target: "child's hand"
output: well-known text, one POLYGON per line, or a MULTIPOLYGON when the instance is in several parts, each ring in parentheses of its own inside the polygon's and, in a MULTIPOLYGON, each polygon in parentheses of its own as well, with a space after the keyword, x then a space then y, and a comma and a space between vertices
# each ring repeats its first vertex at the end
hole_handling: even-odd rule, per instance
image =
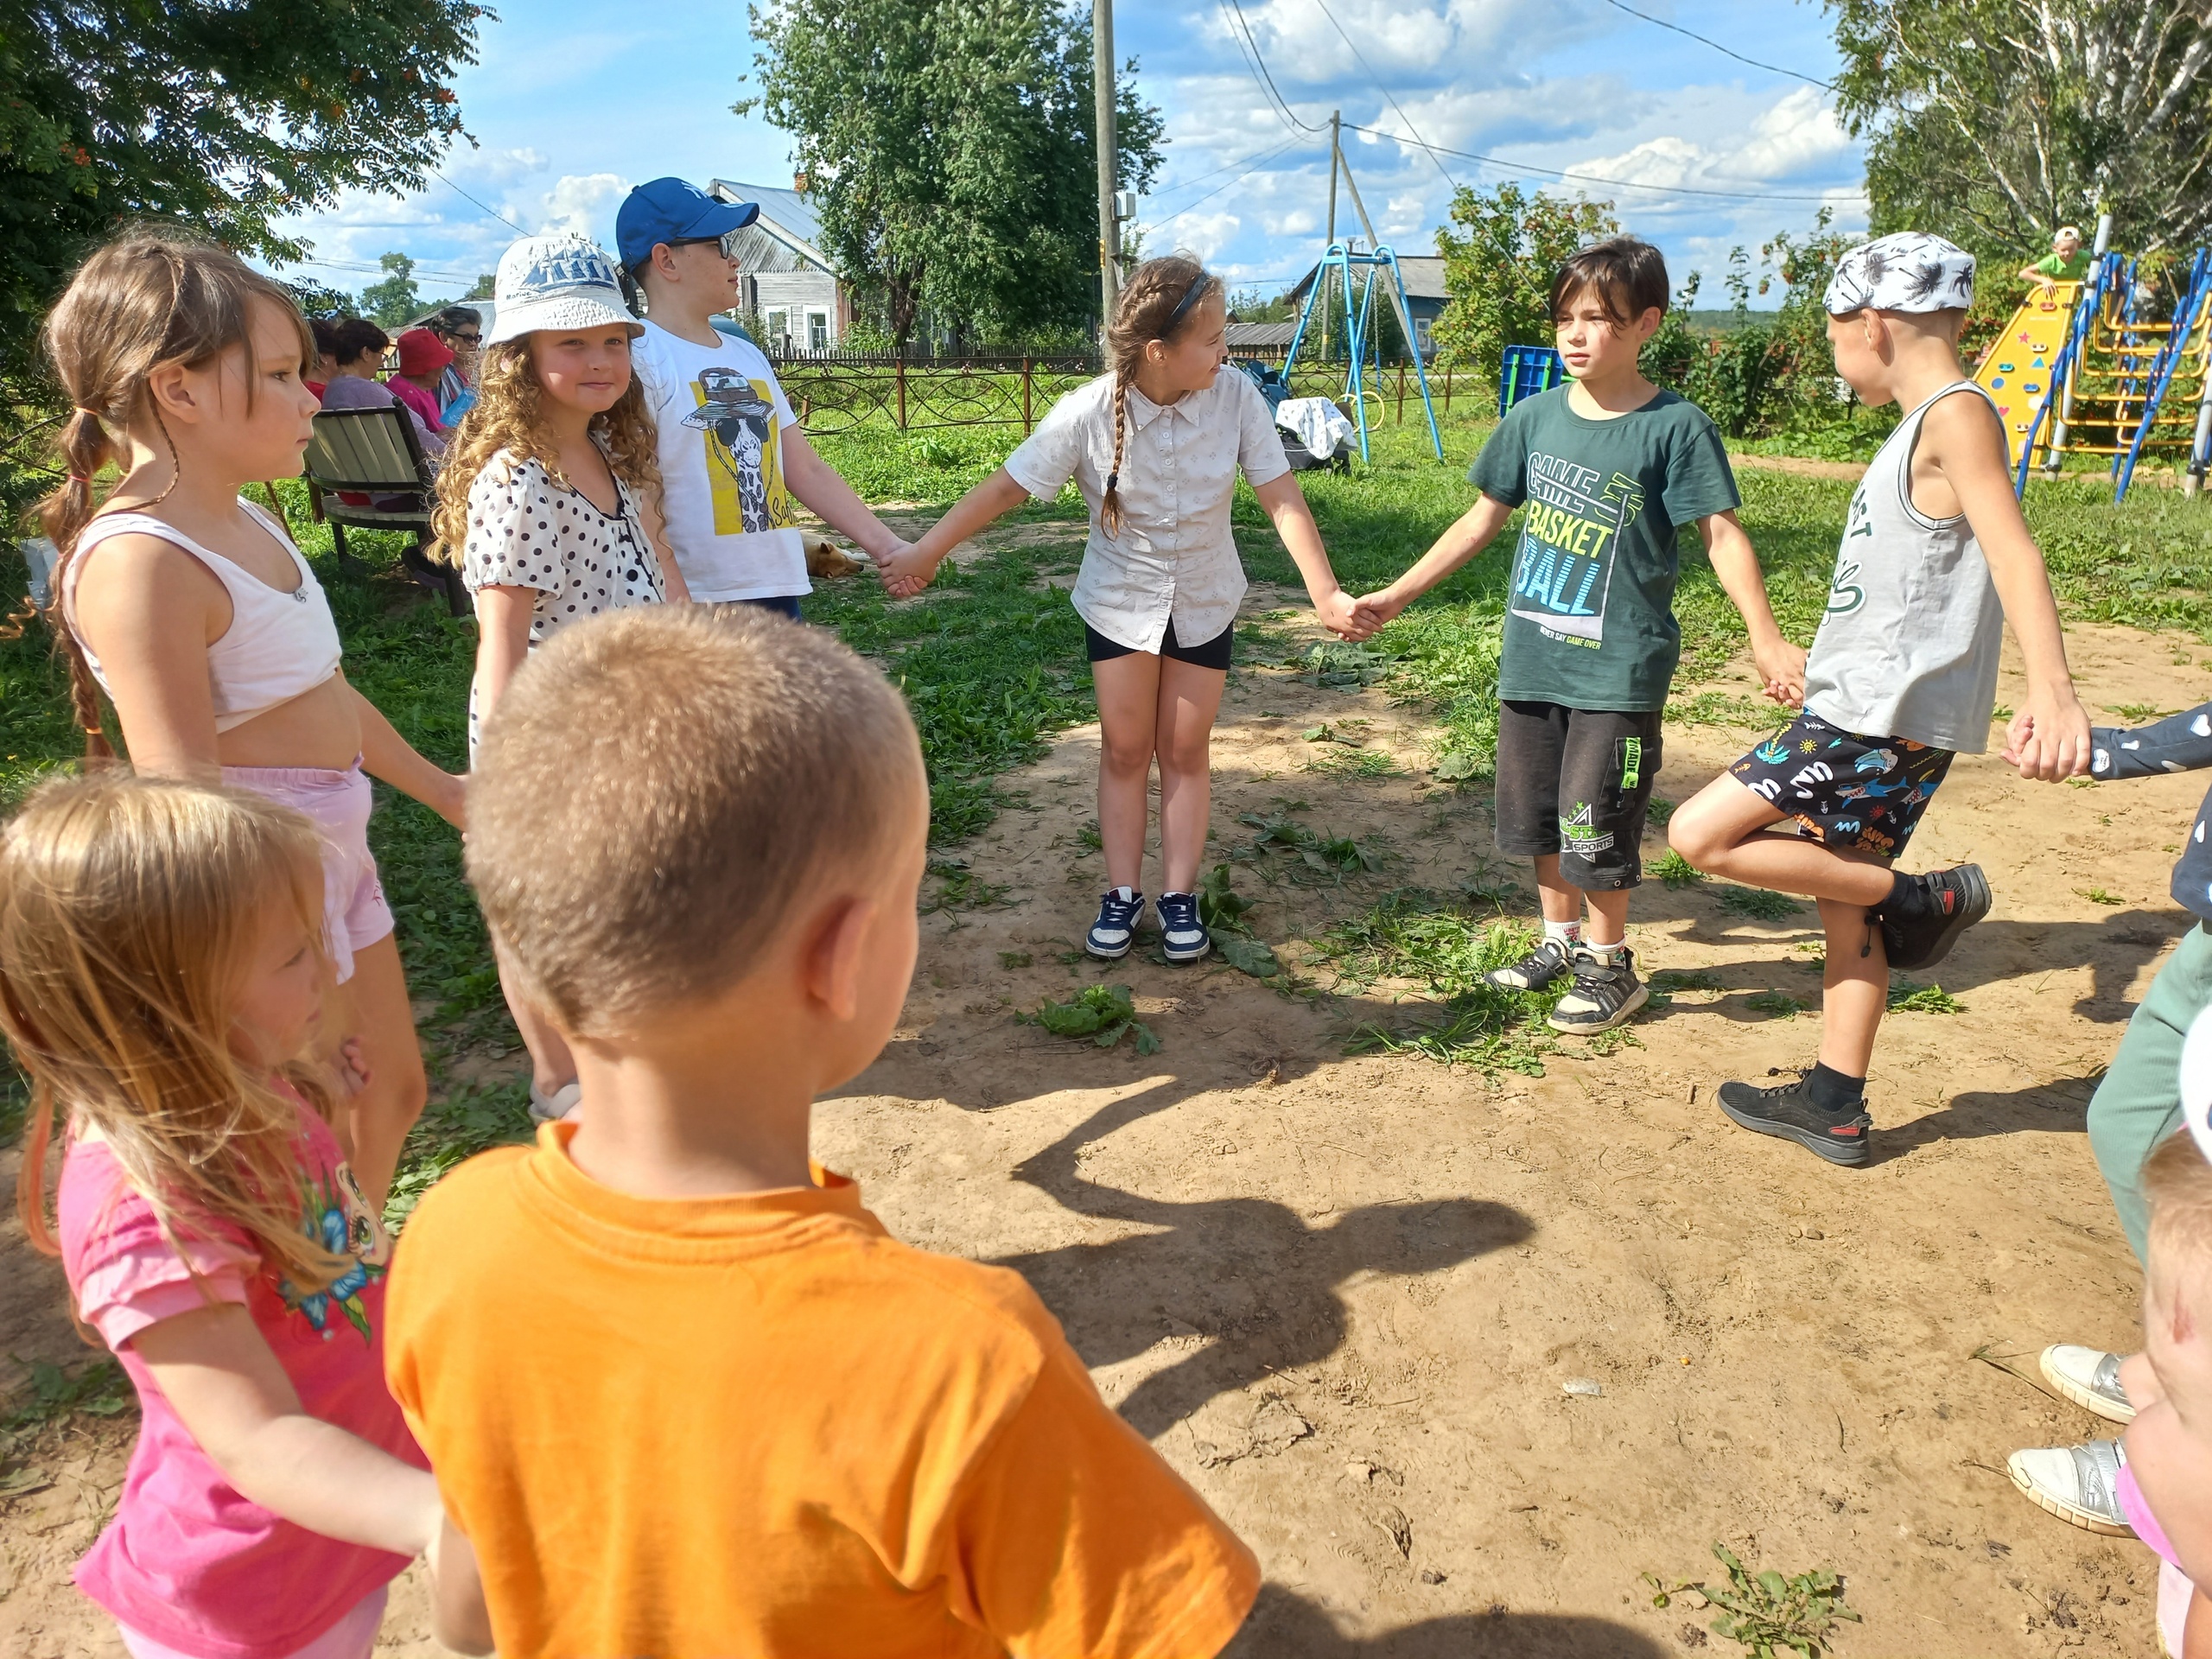
POLYGON ((1778 637, 1763 649, 1754 646, 1753 655, 1765 695, 1777 702, 1796 709, 1802 706, 1807 650, 1778 637))
POLYGON ((1371 637, 1379 624, 1367 620, 1354 600, 1338 588, 1315 602, 1317 615, 1323 625, 1344 639, 1357 642, 1371 637))
POLYGON ((2007 743, 2001 758, 2018 767, 2023 779, 2056 781, 2088 772, 2092 760, 2092 740, 2088 718, 2069 687, 2055 693, 2031 693, 2027 708, 2015 716, 2007 728, 2007 743))
POLYGON ((333 1062, 340 1086, 348 1096, 359 1095, 372 1081, 372 1072, 366 1062, 360 1038, 352 1035, 342 1040, 333 1056, 333 1062))
POLYGON ((1363 624, 1370 634, 1396 617, 1410 601, 1392 586, 1363 596, 1355 601, 1355 607, 1363 624))
POLYGON ((921 592, 933 579, 940 561, 928 553, 924 544, 900 543, 893 553, 877 558, 877 571, 889 597, 900 600, 921 592))

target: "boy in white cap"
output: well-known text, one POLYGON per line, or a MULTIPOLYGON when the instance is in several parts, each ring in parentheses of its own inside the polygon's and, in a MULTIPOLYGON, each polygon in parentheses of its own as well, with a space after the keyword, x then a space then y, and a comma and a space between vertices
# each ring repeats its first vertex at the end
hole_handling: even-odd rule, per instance
POLYGON ((1976 865, 1910 875, 1891 869, 1956 753, 1986 752, 2005 620, 2018 638, 2030 689, 2008 731, 2005 759, 2028 778, 2056 781, 2088 770, 2089 722, 2074 691, 2047 570, 2013 496, 2005 433, 1993 406, 1961 366, 1956 340, 1973 297, 1973 257, 1940 237, 1900 232, 1858 247, 1842 259, 1824 297, 1838 371, 1869 407, 1896 402, 1908 410, 1853 493, 1825 615, 1806 664, 1803 714, 1680 808, 1669 826, 1671 845, 1697 868, 1754 886, 1814 896, 1827 937, 1820 1062, 1796 1082, 1770 1090, 1730 1081, 1717 1091, 1719 1108, 1740 1127, 1794 1141, 1836 1165, 1861 1166, 1869 1154, 1864 1086, 1891 970, 1932 967, 1990 907, 1990 889, 1976 865))
POLYGON ((645 298, 645 325, 632 357, 658 428, 658 460, 669 540, 696 601, 751 603, 798 619, 801 596, 810 591, 804 538, 793 518, 793 498, 880 563, 906 547, 808 443, 764 353, 748 341, 718 332, 712 320, 733 308, 741 270, 726 238, 757 218, 757 204, 721 201, 685 181, 671 177, 652 181, 632 190, 617 213, 617 242, 624 268, 645 298))
POLYGON ((2091 257, 2083 251, 2080 229, 2071 225, 2063 225, 2053 236, 2051 254, 2023 268, 2018 274, 2020 279, 2035 284, 2048 292, 2059 282, 2080 283, 2087 276, 2091 257))

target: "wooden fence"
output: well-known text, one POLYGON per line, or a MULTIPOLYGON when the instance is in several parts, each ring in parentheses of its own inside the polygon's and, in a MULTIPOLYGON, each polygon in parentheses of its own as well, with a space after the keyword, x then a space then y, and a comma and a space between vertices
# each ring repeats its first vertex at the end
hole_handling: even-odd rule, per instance
MULTIPOLYGON (((1058 398, 1099 374, 1099 362, 1091 357, 912 359, 822 356, 784 358, 776 363, 780 383, 804 429, 815 435, 839 433, 871 423, 912 430, 971 426, 1019 425, 1026 435, 1058 398)), ((1408 365, 1400 363, 1363 377, 1370 423, 1382 420, 1421 420, 1420 383, 1408 365)), ((1450 413, 1454 400, 1483 411, 1495 409, 1496 382, 1469 371, 1432 369, 1428 375, 1430 395, 1440 418, 1450 413)), ((1294 374, 1294 394, 1348 399, 1343 364, 1301 363, 1294 374)))

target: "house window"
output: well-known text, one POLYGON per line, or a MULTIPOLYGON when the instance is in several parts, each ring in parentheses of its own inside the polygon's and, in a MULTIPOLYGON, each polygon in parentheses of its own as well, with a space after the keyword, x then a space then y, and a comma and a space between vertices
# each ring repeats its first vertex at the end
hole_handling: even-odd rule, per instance
POLYGON ((815 352, 827 351, 829 346, 829 318, 827 311, 809 311, 807 315, 807 338, 808 350, 815 352))
POLYGON ((766 343, 771 350, 789 350, 789 312, 784 308, 768 311, 766 320, 766 343))
POLYGON ((1418 352, 1424 359, 1434 356, 1434 346, 1433 337, 1433 319, 1427 316, 1418 316, 1414 319, 1418 352))

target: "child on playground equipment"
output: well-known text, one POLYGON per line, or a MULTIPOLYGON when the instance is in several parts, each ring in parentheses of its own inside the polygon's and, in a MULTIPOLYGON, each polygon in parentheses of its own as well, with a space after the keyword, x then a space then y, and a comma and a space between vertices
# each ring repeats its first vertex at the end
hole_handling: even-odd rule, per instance
POLYGON ((2091 256, 2083 251, 2082 235, 2078 228, 2070 225, 2061 226, 2053 237, 2051 254, 2023 268, 2017 275, 2019 280, 2033 283, 2048 292, 2059 282, 2080 282, 2086 276, 2091 256))
POLYGON ((1229 524, 1236 475, 1241 467, 1301 574, 1320 621, 1344 639, 1365 639, 1379 623, 1361 620, 1337 580, 1263 397, 1243 372, 1226 372, 1224 285, 1193 257, 1179 253, 1140 264, 1122 292, 1107 339, 1110 372, 1061 398, 1028 439, 882 574, 894 597, 925 588, 951 549, 1030 497, 1050 501, 1072 477, 1090 508, 1090 530, 1071 602, 1084 622, 1102 725, 1098 815, 1109 885, 1084 949, 1103 961, 1127 956, 1147 904, 1141 886, 1147 814, 1147 780, 1156 755, 1160 772, 1161 942, 1170 963, 1196 962, 1212 949, 1194 891, 1206 839, 1210 797, 1210 740, 1231 660, 1234 620, 1247 584, 1229 524))
MULTIPOLYGON (((521 238, 503 254, 495 281, 498 309, 482 359, 480 396, 456 433, 440 480, 435 524, 441 556, 458 564, 474 600, 480 639, 467 715, 472 759, 480 730, 529 653, 567 627, 612 609, 690 597, 662 533, 654 423, 631 364, 631 339, 643 329, 625 307, 611 260, 585 238, 568 234, 521 238)), ((561 1116, 575 1101, 575 1065, 556 1033, 527 1005, 510 996, 510 1007, 532 1059, 531 1114, 540 1118, 561 1116)), ((619 721, 625 711, 611 703, 606 715, 619 721)))
POLYGON ((2089 724, 2074 690, 2047 571, 2012 493, 2005 433, 1991 402, 1961 366, 1956 341, 1973 298, 1973 257, 1942 238, 1910 232, 1879 238, 1846 255, 1824 296, 1837 369, 1869 407, 1896 402, 1909 410, 1854 491, 1825 614, 1805 667, 1802 715, 1679 808, 1669 826, 1671 845, 1695 867, 1742 882, 1815 897, 1826 932, 1823 1022, 1818 1064, 1796 1082, 1767 1090, 1729 1081, 1717 1091, 1719 1108, 1742 1128, 1795 1141, 1832 1163, 1858 1166, 1868 1158, 1865 1083, 1893 969, 1932 967, 1990 907, 1989 887, 1977 865, 1911 876, 1892 869, 1956 753, 1986 751, 2005 620, 2018 637, 2029 683, 2025 707, 2009 727, 2005 755, 2025 778, 2056 780, 2088 770, 2089 724))
POLYGON ((903 1246, 862 1206, 857 1187, 809 1161, 811 1103, 872 1065, 898 1022, 914 967, 930 811, 918 736, 898 690, 833 636, 734 605, 627 610, 550 641, 488 722, 472 785, 468 874, 505 961, 566 1035, 583 1077, 578 1117, 473 1160, 431 1189, 410 1219, 390 1283, 389 1376, 438 1474, 454 1529, 439 1566, 458 1603, 474 1551, 488 1619, 467 1649, 527 1655, 1158 1655, 1203 1659, 1230 1640, 1257 1593, 1256 1560, 1141 1436, 1104 1403, 1058 1323, 1017 1274, 903 1246))
POLYGON ((1593 1034, 1628 1020, 1649 1000, 1624 938, 1630 892, 1641 882, 1640 842, 1653 780, 1662 763, 1661 715, 1680 651, 1680 630, 1670 607, 1678 574, 1676 526, 1694 521, 1721 584, 1743 615, 1766 695, 1789 704, 1800 696, 1804 653, 1783 639, 1771 614, 1754 550, 1734 515, 1739 499, 1717 428, 1696 406, 1643 378, 1637 357, 1662 321, 1669 294, 1662 256, 1649 244, 1621 237, 1581 250, 1554 277, 1550 306, 1569 383, 1518 403, 1490 437, 1469 474, 1481 499, 1396 582, 1357 601, 1367 629, 1379 626, 1479 553, 1522 503, 1529 501, 1514 567, 1500 668, 1496 840, 1500 853, 1534 860, 1545 934, 1526 957, 1487 976, 1501 988, 1534 990, 1573 976, 1549 1021, 1561 1032, 1593 1034))

